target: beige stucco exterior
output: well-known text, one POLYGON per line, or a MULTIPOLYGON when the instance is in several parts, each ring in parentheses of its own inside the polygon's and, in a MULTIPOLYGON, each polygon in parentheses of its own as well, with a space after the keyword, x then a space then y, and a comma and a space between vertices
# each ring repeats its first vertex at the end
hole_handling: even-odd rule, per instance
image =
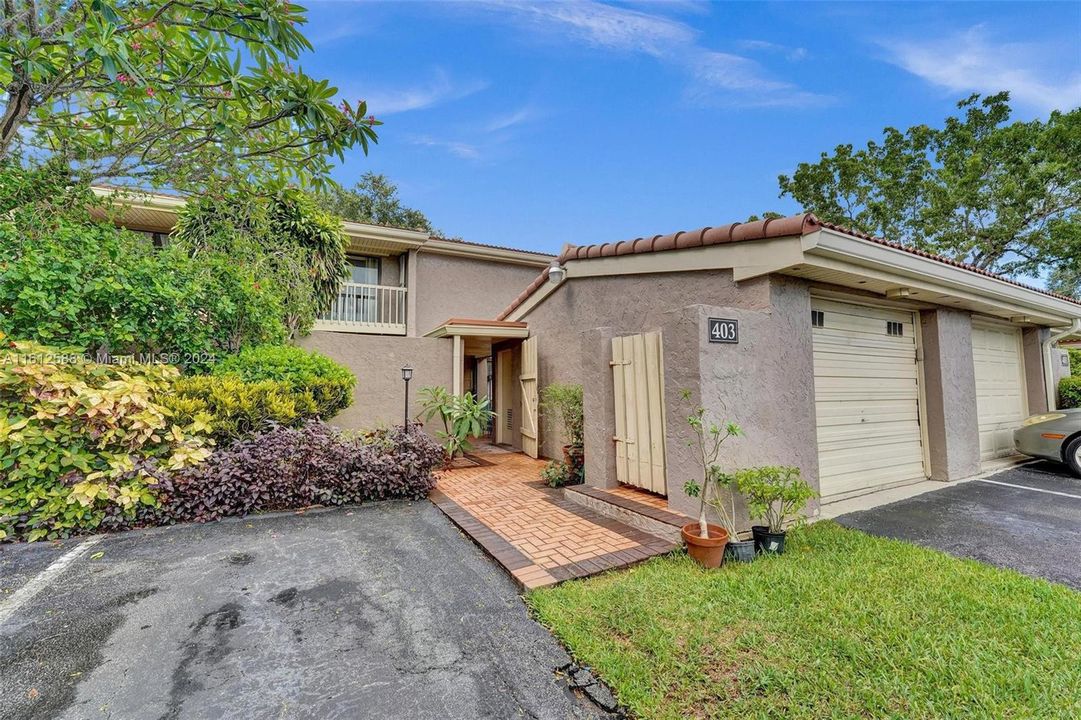
POLYGON ((415 369, 410 386, 410 417, 415 418, 420 410, 416 394, 421 387, 437 385, 451 387, 451 343, 437 339, 366 335, 318 331, 298 341, 299 346, 321 352, 349 368, 357 378, 353 404, 333 419, 333 424, 350 429, 360 429, 401 423, 404 411, 404 384, 400 369, 407 364, 415 369))
POLYGON ((415 303, 409 335, 423 335, 451 317, 486 319, 492 319, 537 276, 540 268, 535 264, 526 265, 503 263, 490 260, 441 254, 422 250, 415 254, 415 303))
MULTIPOLYGON (((806 283, 782 277, 763 277, 736 284, 729 270, 599 277, 570 280, 525 317, 538 342, 540 387, 556 382, 580 382, 584 385, 586 475, 588 483, 602 488, 615 484, 610 357, 610 340, 613 336, 659 331, 663 345, 668 499, 671 507, 684 512, 695 513, 695 501, 684 494, 682 484, 700 473, 687 441, 691 438, 685 417, 700 402, 712 417, 731 420, 743 426, 747 437, 732 440, 724 451, 724 463, 730 468, 769 464, 796 464, 813 483, 818 471, 814 435, 814 408, 810 366, 809 290, 806 283), (706 326, 709 317, 738 318, 742 337, 739 345, 723 345, 706 342, 706 326), (680 401, 684 389, 692 393, 688 402, 680 401), (803 376, 804 382, 792 382, 790 378, 803 376)), ((542 455, 558 456, 563 439, 549 421, 542 424, 542 455)))
MULTIPOLYGON (((586 468, 586 483, 603 488, 615 485, 614 415, 610 345, 613 336, 658 331, 663 337, 668 502, 671 508, 693 515, 697 502, 683 493, 683 482, 701 473, 686 441, 691 438, 685 418, 693 405, 700 403, 711 417, 737 422, 746 436, 729 441, 721 456, 726 469, 768 464, 797 465, 814 488, 818 486, 818 457, 810 305, 813 293, 844 300, 845 288, 775 273, 736 282, 730 270, 681 270, 672 272, 596 275, 573 274, 516 317, 525 321, 538 340, 540 387, 556 382, 578 382, 584 385, 586 468), (708 343, 706 329, 709 317, 738 319, 740 330, 739 344, 708 343), (682 390, 690 391, 690 404, 679 399, 682 390)), ((889 300, 866 291, 850 290, 850 299, 919 311, 921 399, 927 476, 944 482, 969 477, 981 471, 971 334, 972 312, 922 303, 889 300)), ((1025 385, 1032 412, 1040 411, 1043 388, 1040 341, 1047 336, 1046 328, 1023 328, 1025 385)), ((556 427, 542 417, 541 454, 556 458, 564 441, 556 427)))

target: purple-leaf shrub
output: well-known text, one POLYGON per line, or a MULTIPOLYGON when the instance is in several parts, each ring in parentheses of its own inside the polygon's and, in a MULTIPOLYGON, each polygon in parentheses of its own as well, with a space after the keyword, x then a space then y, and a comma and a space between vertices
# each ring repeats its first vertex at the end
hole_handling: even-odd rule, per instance
POLYGON ((181 470, 158 486, 161 510, 167 522, 204 522, 229 516, 318 505, 340 505, 395 498, 422 500, 436 484, 433 472, 444 462, 443 449, 420 430, 405 431, 400 427, 377 431, 353 438, 319 421, 310 421, 296 428, 276 426, 219 450, 202 464, 181 470))

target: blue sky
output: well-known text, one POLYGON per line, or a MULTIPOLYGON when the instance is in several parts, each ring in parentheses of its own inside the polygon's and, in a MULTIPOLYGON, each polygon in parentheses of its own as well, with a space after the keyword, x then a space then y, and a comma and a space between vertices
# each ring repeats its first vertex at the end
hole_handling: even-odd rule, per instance
POLYGON ((362 98, 385 124, 369 156, 353 152, 334 177, 348 186, 369 169, 397 181, 404 202, 425 212, 439 229, 467 240, 555 252, 565 243, 602 242, 740 220, 765 210, 798 211, 791 199, 778 199, 777 176, 841 143, 863 144, 886 127, 939 122, 969 93, 1011 90, 1019 119, 1029 119, 1081 105, 1081 3, 906 4, 710 3, 677 0, 672 2, 442 3, 309 2, 307 34, 316 48, 301 64, 310 75, 329 78, 351 100, 362 98))

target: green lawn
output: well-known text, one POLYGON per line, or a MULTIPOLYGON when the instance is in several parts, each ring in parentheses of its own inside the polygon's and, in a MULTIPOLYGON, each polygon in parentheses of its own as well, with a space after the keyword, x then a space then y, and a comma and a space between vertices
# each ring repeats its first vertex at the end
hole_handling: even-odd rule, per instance
POLYGON ((1081 594, 1064 587, 895 541, 875 538, 826 521, 792 533, 785 556, 705 572, 683 555, 658 558, 631 569, 533 592, 527 598, 539 619, 563 640, 579 662, 593 667, 637 718, 1081 718, 1081 594))

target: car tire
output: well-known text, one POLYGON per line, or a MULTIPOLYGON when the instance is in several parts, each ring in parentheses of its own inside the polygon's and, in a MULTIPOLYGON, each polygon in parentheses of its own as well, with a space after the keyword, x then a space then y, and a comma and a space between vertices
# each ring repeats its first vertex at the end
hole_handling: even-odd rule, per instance
POLYGON ((1075 475, 1081 477, 1081 436, 1077 436, 1067 443, 1064 450, 1064 459, 1075 475))

